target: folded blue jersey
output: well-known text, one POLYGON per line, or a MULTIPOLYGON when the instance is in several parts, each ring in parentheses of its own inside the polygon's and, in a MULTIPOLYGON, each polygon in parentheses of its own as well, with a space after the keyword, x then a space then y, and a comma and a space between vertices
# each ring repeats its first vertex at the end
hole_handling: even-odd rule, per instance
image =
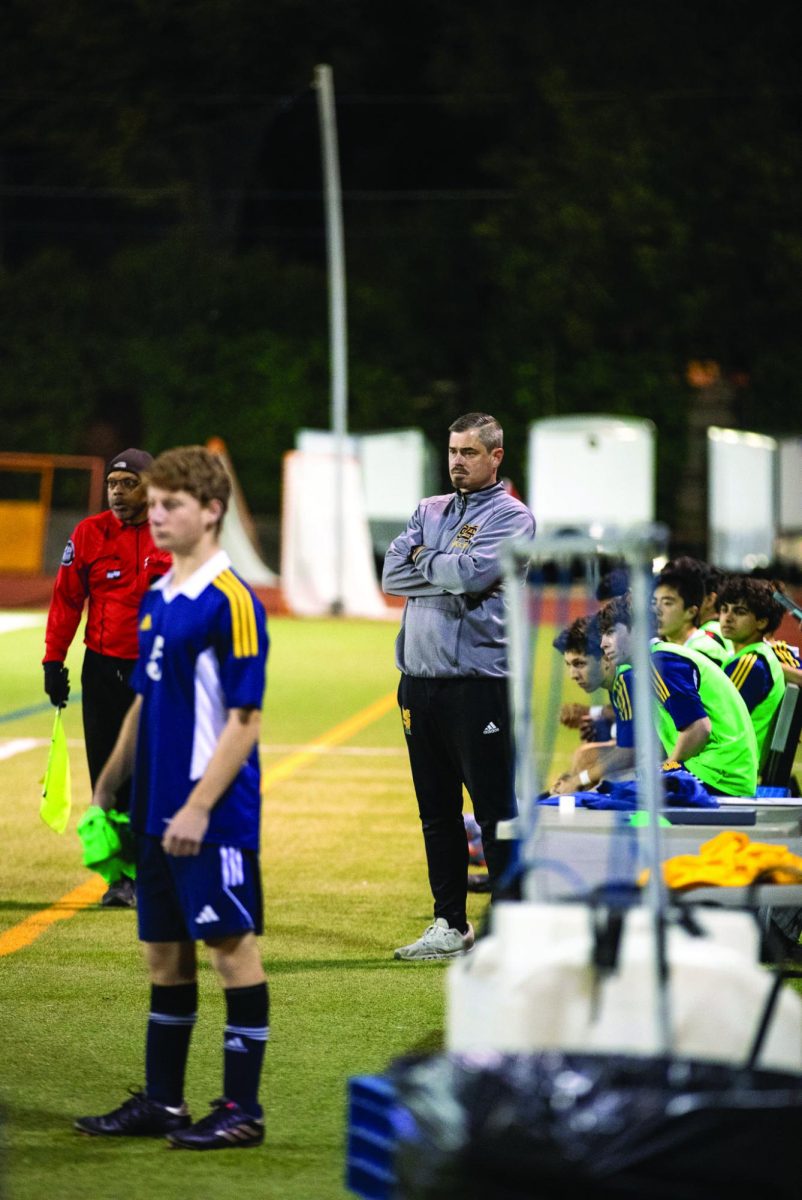
MULTIPOLYGON (((681 767, 661 772, 664 794, 665 806, 718 808, 719 804, 697 777, 681 767)), ((638 809, 638 781, 602 781, 596 791, 575 793, 575 806, 596 810, 634 811, 638 809)), ((540 804, 558 806, 560 797, 544 794, 539 799, 540 804)))

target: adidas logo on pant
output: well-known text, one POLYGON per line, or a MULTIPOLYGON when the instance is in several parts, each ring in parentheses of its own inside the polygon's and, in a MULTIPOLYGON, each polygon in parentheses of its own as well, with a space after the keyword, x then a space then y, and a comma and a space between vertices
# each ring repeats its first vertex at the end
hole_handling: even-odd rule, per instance
POLYGON ((491 719, 483 730, 483 734, 487 735, 497 733, 500 731, 498 727, 491 719))

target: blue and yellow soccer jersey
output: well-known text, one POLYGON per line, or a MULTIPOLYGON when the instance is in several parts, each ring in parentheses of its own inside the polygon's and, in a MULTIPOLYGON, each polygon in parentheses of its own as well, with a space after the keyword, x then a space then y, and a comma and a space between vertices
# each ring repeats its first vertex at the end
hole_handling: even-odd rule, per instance
POLYGON ((617 667, 614 679, 610 691, 610 697, 616 716, 615 725, 617 746, 625 748, 634 748, 633 701, 633 682, 634 678, 631 666, 625 664, 617 667))
MULTIPOLYGON (((682 729, 707 715, 698 692, 698 671, 688 659, 657 652, 652 655, 652 685, 658 704, 668 712, 677 728, 682 729)), ((634 703, 634 673, 629 665, 617 669, 611 692, 611 700, 616 713, 617 745, 631 749, 634 745, 633 707, 634 703)))
POLYGON ((779 658, 768 643, 762 641, 745 646, 724 664, 724 670, 738 690, 750 713, 757 739, 760 765, 764 764, 776 715, 785 693, 785 680, 779 658))
MULTIPOLYGON (((685 762, 684 766, 708 786, 733 795, 754 795, 757 778, 757 748, 754 730, 746 707, 733 684, 719 667, 706 656, 671 644, 658 642, 652 645, 652 685, 655 701, 653 709, 657 731, 667 755, 673 750, 679 733, 698 720, 708 717, 711 723, 711 733, 705 746, 685 762)), ((616 712, 616 739, 619 746, 629 748, 634 746, 633 708, 634 704, 634 675, 630 666, 618 667, 611 691, 611 699, 616 712)))
POLYGON ((709 787, 733 796, 754 796, 757 782, 758 753, 756 736, 748 710, 737 690, 725 673, 707 657, 687 648, 659 641, 651 646, 653 684, 657 701, 657 731, 666 753, 671 754, 679 732, 706 715, 710 722, 710 734, 704 746, 685 761, 685 766, 709 787))
POLYGON ((742 653, 725 663, 724 670, 738 689, 750 713, 769 695, 774 682, 769 665, 765 658, 754 651, 747 653, 742 653))
POLYGON ((661 650, 653 649, 652 656, 653 687, 658 702, 667 712, 678 730, 682 730, 708 715, 699 694, 700 678, 698 667, 692 660, 663 650, 661 645, 661 650))
POLYGON ((802 662, 799 655, 799 647, 790 645, 785 641, 780 640, 778 641, 767 641, 768 644, 782 666, 787 666, 797 670, 802 666, 802 662))
MULTIPOLYGON (((208 765, 231 708, 262 708, 268 643, 264 608, 245 583, 236 575, 225 552, 219 551, 177 589, 172 586, 172 572, 159 581, 144 597, 139 616, 139 658, 130 682, 143 699, 136 748, 131 819, 134 829, 161 837, 169 820, 182 805, 208 765)), ((258 850, 261 798, 258 753, 256 748, 212 810, 205 842, 258 850)))

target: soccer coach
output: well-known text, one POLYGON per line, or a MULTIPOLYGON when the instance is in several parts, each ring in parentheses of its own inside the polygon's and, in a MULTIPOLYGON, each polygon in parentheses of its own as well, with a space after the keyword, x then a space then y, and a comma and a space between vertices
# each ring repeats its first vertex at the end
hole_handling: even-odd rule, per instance
POLYGON ((515 816, 514 769, 506 676, 508 669, 499 547, 505 538, 534 537, 535 523, 531 512, 496 479, 503 456, 503 430, 490 414, 468 413, 449 426, 449 473, 455 492, 422 500, 403 534, 393 541, 386 554, 382 583, 385 593, 404 596, 406 601, 396 648, 396 664, 401 672, 398 697, 424 837, 430 887, 434 898, 434 921, 415 942, 395 950, 395 959, 414 961, 449 958, 471 949, 475 937, 466 915, 468 851, 462 812, 462 788, 467 787, 481 831, 491 884, 495 890, 508 862, 509 848, 496 840, 496 822, 515 816))

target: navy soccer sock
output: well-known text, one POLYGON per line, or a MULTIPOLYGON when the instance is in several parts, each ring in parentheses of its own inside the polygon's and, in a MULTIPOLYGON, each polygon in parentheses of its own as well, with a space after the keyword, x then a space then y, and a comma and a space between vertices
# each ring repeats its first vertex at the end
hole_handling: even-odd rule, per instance
POLYGON ((198 985, 194 983, 169 986, 151 985, 151 1002, 146 1041, 146 1093, 149 1098, 171 1107, 180 1106, 183 1101, 184 1077, 191 1036, 197 1014, 198 985))
POLYGON ((227 1099, 235 1102, 251 1116, 262 1117, 262 1111, 258 1098, 259 1085, 265 1047, 269 1034, 268 1015, 270 1011, 267 982, 247 987, 225 989, 227 1016, 224 1037, 224 1094, 227 1099))

